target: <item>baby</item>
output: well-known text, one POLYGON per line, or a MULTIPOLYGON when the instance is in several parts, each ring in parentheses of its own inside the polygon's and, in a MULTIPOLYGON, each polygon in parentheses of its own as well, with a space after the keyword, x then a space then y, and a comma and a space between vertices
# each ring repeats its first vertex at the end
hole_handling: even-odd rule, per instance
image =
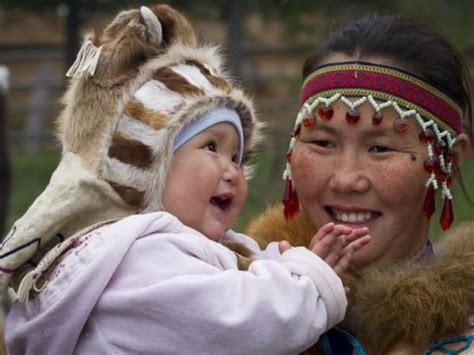
POLYGON ((64 149, 62 159, 47 188, 21 219, 17 221, 3 243, 0 267, 3 283, 9 281, 16 289, 18 297, 6 318, 6 344, 10 354, 66 353, 183 354, 285 354, 302 352, 316 342, 319 336, 343 318, 347 302, 343 286, 337 274, 347 269, 352 253, 370 241, 367 231, 328 224, 316 234, 310 250, 302 247, 293 248, 288 243, 272 244, 262 251, 250 237, 230 231, 246 199, 248 189, 243 167, 259 139, 261 126, 248 99, 243 92, 231 84, 221 69, 219 54, 213 49, 196 47, 193 29, 183 17, 165 5, 121 13, 100 37, 86 41, 71 72, 73 83, 65 97, 66 106, 59 120, 64 149), (66 238, 53 248, 54 239, 66 238))

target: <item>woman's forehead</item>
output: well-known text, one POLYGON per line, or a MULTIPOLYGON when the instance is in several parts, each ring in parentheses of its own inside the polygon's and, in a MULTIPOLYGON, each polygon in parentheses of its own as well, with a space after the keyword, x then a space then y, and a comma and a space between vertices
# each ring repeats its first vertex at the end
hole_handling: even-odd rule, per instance
MULTIPOLYGON (((357 107, 358 120, 355 124, 348 116, 351 112, 344 103, 338 101, 333 103, 331 107, 333 111, 333 115, 330 120, 324 119, 319 111, 320 107, 324 106, 324 104, 317 106, 313 111, 316 122, 312 127, 302 127, 303 132, 311 130, 322 131, 332 134, 336 134, 341 131, 351 130, 356 131, 368 137, 378 137, 382 136, 391 137, 399 137, 410 136, 413 134, 419 135, 421 129, 414 118, 409 118, 404 121, 408 126, 405 131, 401 132, 397 131, 396 126, 399 115, 393 107, 389 107, 383 110, 383 114, 377 116, 380 120, 374 125, 374 116, 376 113, 372 106, 367 101, 357 107), (412 134, 409 133, 411 130, 412 134)), ((350 99, 356 101, 358 97, 350 99)))

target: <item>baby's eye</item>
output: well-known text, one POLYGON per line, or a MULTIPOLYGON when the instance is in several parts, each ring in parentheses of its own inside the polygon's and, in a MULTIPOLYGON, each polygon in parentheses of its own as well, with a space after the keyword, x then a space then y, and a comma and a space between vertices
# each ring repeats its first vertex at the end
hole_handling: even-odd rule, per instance
POLYGON ((373 145, 369 150, 369 152, 380 153, 390 152, 394 150, 386 146, 380 145, 373 145))
POLYGON ((209 142, 207 143, 202 147, 206 150, 213 151, 211 152, 216 152, 217 150, 217 144, 214 142, 209 142))
POLYGON ((232 155, 232 162, 238 164, 239 164, 239 155, 237 152, 236 154, 232 155))

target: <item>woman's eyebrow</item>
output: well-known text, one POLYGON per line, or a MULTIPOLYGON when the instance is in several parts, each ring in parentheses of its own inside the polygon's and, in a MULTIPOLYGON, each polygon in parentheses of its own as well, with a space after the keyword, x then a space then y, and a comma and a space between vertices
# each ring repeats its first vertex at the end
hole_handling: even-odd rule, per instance
MULTIPOLYGON (((378 127, 374 129, 370 128, 371 129, 364 129, 360 134, 365 138, 390 137, 394 133, 393 128, 389 127, 385 128, 378 127)), ((325 125, 321 125, 316 124, 314 128, 315 131, 321 131, 333 135, 338 135, 339 130, 331 126, 325 125)), ((346 128, 345 126, 344 129, 350 129, 354 128, 350 125, 348 123, 346 128)))
POLYGON ((378 128, 376 129, 372 129, 363 131, 362 134, 364 138, 373 138, 388 137, 392 136, 392 135, 394 132, 392 128, 378 128))
POLYGON ((322 131, 329 134, 333 135, 337 135, 338 130, 331 126, 323 125, 319 124, 316 124, 314 128, 315 131, 322 131))

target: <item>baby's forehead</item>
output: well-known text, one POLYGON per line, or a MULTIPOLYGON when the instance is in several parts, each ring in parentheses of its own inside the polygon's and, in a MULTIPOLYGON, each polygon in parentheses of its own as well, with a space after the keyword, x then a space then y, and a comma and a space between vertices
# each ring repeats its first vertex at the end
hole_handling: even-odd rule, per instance
POLYGON ((234 124, 227 122, 220 122, 206 128, 203 132, 226 132, 234 134, 238 135, 238 133, 237 129, 234 124))

